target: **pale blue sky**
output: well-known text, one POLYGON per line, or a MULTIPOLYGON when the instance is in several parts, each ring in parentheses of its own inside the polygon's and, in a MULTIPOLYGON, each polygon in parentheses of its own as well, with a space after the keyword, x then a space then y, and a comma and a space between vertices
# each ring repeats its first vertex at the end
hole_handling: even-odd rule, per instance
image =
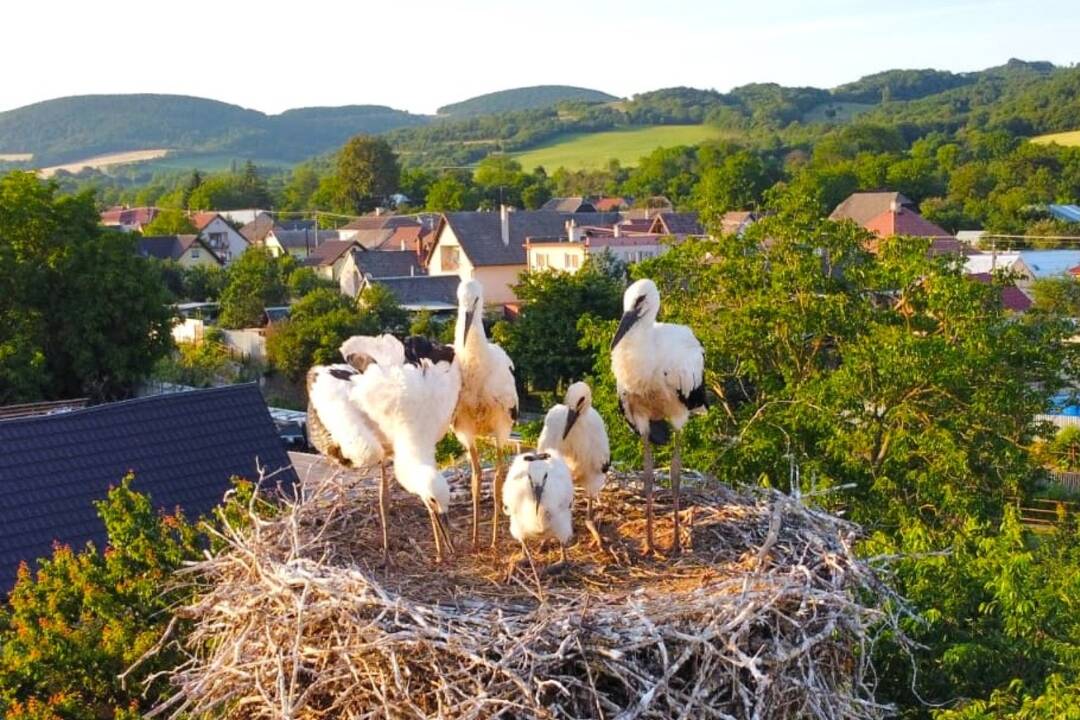
POLYGON ((428 2, 354 0, 285 2, 101 0, 94 2, 5 2, 0 17, 0 111, 65 94, 159 92, 209 97, 268 112, 309 105, 382 104, 417 112, 433 112, 438 106, 494 90, 533 84, 569 84, 595 88, 621 96, 678 84, 722 90, 757 80, 828 87, 883 69, 932 67, 960 71, 1001 64, 1011 57, 1067 64, 1080 62, 1080 2, 1064 0, 911 0, 896 2, 761 0, 742 2, 691 0, 597 2, 557 0, 538 2, 467 0, 428 2))

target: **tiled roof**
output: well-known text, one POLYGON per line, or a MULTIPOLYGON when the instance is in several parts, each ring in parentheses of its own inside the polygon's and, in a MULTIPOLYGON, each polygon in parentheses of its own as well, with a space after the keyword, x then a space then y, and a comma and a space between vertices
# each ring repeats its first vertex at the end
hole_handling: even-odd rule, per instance
POLYGON ((360 248, 359 244, 352 240, 327 240, 311 251, 305 261, 305 265, 327 266, 332 265, 336 262, 352 248, 360 248))
POLYGON ((353 261, 365 276, 372 278, 400 277, 425 274, 416 253, 412 251, 380 250, 371 251, 353 251, 353 261))
POLYGON ((250 243, 254 245, 262 245, 266 237, 274 227, 274 222, 272 217, 267 214, 260 214, 253 220, 242 226, 239 231, 242 236, 250 243))
POLYGON ((596 210, 600 212, 618 211, 630 205, 627 199, 622 197, 602 197, 592 203, 596 210))
POLYGON ((415 216, 403 215, 384 214, 382 215, 373 215, 360 217, 353 220, 341 228, 347 230, 368 230, 391 229, 398 227, 419 224, 418 220, 415 216))
POLYGON ((214 220, 221 216, 216 212, 196 212, 191 215, 191 220, 197 229, 201 231, 214 220))
POLYGON ((889 209, 865 222, 864 227, 880 237, 907 236, 933 238, 929 253, 933 255, 963 253, 967 247, 945 230, 926 219, 913 210, 902 206, 895 210, 889 209))
POLYGON ((1056 249, 1058 250, 1023 250, 1019 252, 1019 259, 1035 278, 1040 278, 1065 275, 1074 267, 1080 263, 1080 250, 1056 249))
POLYGON ((602 225, 613 224, 619 220, 618 213, 564 213, 540 210, 510 212, 508 216, 509 228, 509 243, 504 245, 501 233, 501 217, 499 212, 463 212, 445 213, 443 217, 454 233, 471 263, 476 266, 525 265, 527 260, 524 244, 525 238, 555 238, 566 235, 566 222, 572 218, 578 225, 602 225))
POLYGON ((136 245, 138 253, 145 257, 152 257, 164 260, 179 260, 184 253, 193 245, 197 244, 211 256, 221 264, 220 258, 196 235, 169 235, 165 236, 153 236, 140 238, 136 245))
POLYGON ((696 212, 685 213, 661 212, 655 216, 648 232, 671 235, 700 235, 704 233, 696 212))
POLYGON ((288 459, 257 386, 248 384, 150 397, 102 405, 59 414, 0 421, 0 537, 0 595, 11 587, 19 563, 48 555, 54 541, 78 548, 91 539, 102 549, 105 539, 104 529, 93 505, 130 471, 135 473, 134 489, 149 494, 155 506, 171 511, 179 505, 190 519, 206 513, 220 502, 234 475, 258 480, 256 462, 268 471, 288 468, 273 481, 295 482, 288 459))
POLYGON ((407 226, 399 226, 393 229, 392 234, 379 245, 379 249, 392 250, 409 250, 415 253, 421 249, 423 238, 430 232, 421 225, 409 225, 407 226))
POLYGON ((340 239, 337 230, 310 230, 306 229, 296 230, 285 230, 275 227, 271 233, 284 248, 307 248, 310 252, 324 242, 340 239))
POLYGON ((100 213, 100 222, 105 225, 120 226, 137 226, 149 224, 160 211, 157 207, 142 207, 136 208, 114 207, 100 213))
POLYGON ((385 287, 391 291, 400 305, 407 306, 428 305, 439 304, 456 308, 457 302, 457 288, 461 279, 456 275, 442 275, 440 276, 422 276, 372 279, 372 283, 385 287))
POLYGON ((547 200, 540 209, 544 211, 549 211, 569 213, 590 213, 599 211, 590 201, 583 197, 557 197, 547 200))
POLYGON ((912 208, 914 205, 910 199, 898 192, 857 192, 852 194, 837 206, 828 218, 835 220, 850 219, 860 225, 864 225, 873 218, 889 210, 895 202, 900 207, 912 208))

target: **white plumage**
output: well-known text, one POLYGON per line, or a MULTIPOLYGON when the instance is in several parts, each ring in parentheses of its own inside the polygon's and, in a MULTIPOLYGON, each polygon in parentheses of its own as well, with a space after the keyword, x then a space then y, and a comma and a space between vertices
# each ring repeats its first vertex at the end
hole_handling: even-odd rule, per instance
POLYGON ((511 360, 502 348, 488 341, 483 326, 483 298, 481 285, 475 281, 461 282, 458 288, 459 309, 455 332, 455 354, 461 369, 462 386, 452 424, 456 437, 469 451, 472 479, 473 522, 472 537, 474 548, 478 541, 480 480, 482 473, 476 439, 485 436, 493 436, 496 448, 495 472, 493 492, 492 545, 496 545, 499 528, 498 513, 503 477, 503 447, 508 439, 518 412, 518 399, 511 360))
POLYGON ((665 444, 671 439, 671 426, 676 430, 671 470, 675 526, 674 550, 678 552, 680 545, 678 505, 681 474, 678 433, 692 414, 705 411, 704 349, 689 327, 656 322, 660 304, 659 292, 652 280, 642 279, 629 286, 624 295, 624 314, 612 343, 612 367, 616 380, 621 410, 631 428, 643 438, 645 461, 645 480, 647 499, 647 542, 649 550, 653 548, 652 517, 652 459, 650 443, 665 444))
POLYGON ((458 398, 461 381, 459 368, 452 359, 435 361, 426 356, 407 363, 405 347, 392 335, 377 337, 352 337, 342 345, 341 351, 348 361, 347 365, 315 366, 308 374, 309 404, 309 433, 318 450, 349 466, 364 468, 379 465, 382 472, 380 499, 385 551, 387 542, 385 519, 386 486, 385 462, 393 458, 395 476, 402 487, 422 500, 432 517, 437 553, 441 559, 442 539, 453 549, 448 532, 449 486, 435 463, 435 445, 447 432, 458 398))
MULTIPOLYGON (((572 537, 572 511, 574 487, 569 468, 557 453, 529 453, 516 456, 508 472, 502 499, 503 511, 510 519, 510 534, 521 543, 523 554, 533 563, 526 541, 554 539, 560 543, 563 562, 566 562, 566 546, 572 537)), ((512 559, 510 569, 517 563, 512 559)))
POLYGON ((591 519, 591 504, 598 496, 605 482, 610 463, 609 442, 604 421, 591 404, 592 392, 585 382, 575 382, 567 390, 564 404, 556 404, 546 414, 537 447, 540 452, 558 452, 569 467, 574 483, 586 492, 589 504, 589 516, 591 519))

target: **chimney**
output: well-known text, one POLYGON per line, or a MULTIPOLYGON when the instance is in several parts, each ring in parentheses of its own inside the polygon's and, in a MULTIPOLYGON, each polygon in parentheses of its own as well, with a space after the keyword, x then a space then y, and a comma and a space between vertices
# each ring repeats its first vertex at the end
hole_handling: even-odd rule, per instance
POLYGON ((567 220, 565 225, 567 233, 568 241, 572 243, 576 241, 575 235, 576 223, 574 218, 569 218, 571 219, 567 220))
POLYGON ((613 235, 616 239, 621 237, 621 227, 620 223, 615 223, 613 227, 613 235))
POLYGON ((895 214, 900 213, 901 209, 900 202, 894 197, 890 202, 890 211, 895 214))
POLYGON ((500 205, 500 224, 501 238, 504 246, 508 246, 510 239, 510 217, 509 219, 510 209, 508 205, 500 205))

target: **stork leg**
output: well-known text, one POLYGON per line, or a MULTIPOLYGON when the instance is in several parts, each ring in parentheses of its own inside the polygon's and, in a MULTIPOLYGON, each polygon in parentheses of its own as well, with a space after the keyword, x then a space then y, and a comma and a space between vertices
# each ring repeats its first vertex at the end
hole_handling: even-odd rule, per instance
POLYGON ((382 535, 383 549, 383 562, 385 566, 389 566, 390 562, 388 528, 389 483, 387 474, 386 463, 381 461, 380 466, 379 497, 379 509, 382 535))
POLYGON ((643 438, 643 481, 646 498, 646 554, 654 554, 653 515, 654 471, 652 449, 647 433, 643 438))
POLYGON ((594 502, 592 497, 587 497, 586 502, 587 504, 585 525, 599 549, 604 550, 603 541, 594 520, 594 502))
POLYGON ((676 431, 673 436, 673 442, 672 457, 670 467, 670 475, 672 494, 674 535, 671 551, 674 555, 681 553, 680 504, 681 462, 681 431, 676 431))
POLYGON ((480 510, 480 496, 481 476, 482 470, 480 464, 479 453, 474 439, 469 445, 468 451, 472 474, 471 481, 472 511, 472 545, 475 551, 478 547, 479 522, 480 510))
POLYGON ((496 438, 495 445, 495 457, 493 487, 493 497, 492 536, 491 547, 493 548, 497 546, 499 535, 499 515, 501 508, 501 503, 504 467, 503 466, 503 449, 501 444, 496 438))
POLYGON ((438 523, 434 510, 428 508, 429 513, 432 525, 432 529, 436 551, 436 563, 440 565, 443 561, 443 555, 441 539, 438 523))

